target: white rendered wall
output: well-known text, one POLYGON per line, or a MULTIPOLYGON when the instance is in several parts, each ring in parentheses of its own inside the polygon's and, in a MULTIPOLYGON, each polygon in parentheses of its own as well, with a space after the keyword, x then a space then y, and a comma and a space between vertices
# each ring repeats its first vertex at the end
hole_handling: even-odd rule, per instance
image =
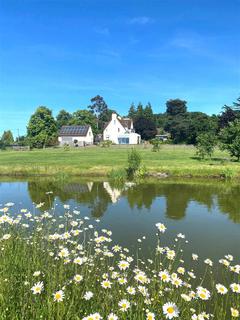
MULTIPOLYGON (((81 143, 83 144, 84 142, 88 144, 93 144, 93 135, 91 127, 90 126, 86 136, 70 136, 66 138, 68 138, 70 143, 73 144, 74 144, 74 140, 77 140, 81 145, 81 143)), ((61 146, 62 145, 67 142, 64 141, 63 143, 63 139, 60 135, 60 137, 58 137, 58 140, 61 146)))

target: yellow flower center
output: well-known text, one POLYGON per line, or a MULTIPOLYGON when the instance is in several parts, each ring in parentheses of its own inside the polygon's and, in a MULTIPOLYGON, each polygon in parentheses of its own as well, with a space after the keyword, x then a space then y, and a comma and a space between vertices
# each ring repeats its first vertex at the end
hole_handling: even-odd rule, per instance
POLYGON ((58 301, 61 297, 61 294, 60 293, 56 293, 55 296, 55 297, 58 301))
POLYGON ((168 307, 167 310, 168 313, 172 314, 174 312, 174 308, 172 307, 168 307))

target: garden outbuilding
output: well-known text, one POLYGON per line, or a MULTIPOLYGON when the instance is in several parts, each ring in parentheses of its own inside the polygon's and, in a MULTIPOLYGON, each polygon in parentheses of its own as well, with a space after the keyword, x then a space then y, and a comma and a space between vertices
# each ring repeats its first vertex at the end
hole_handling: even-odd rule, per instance
POLYGON ((74 125, 72 126, 62 126, 59 132, 58 137, 59 145, 62 146, 66 145, 71 146, 79 147, 81 146, 92 145, 93 143, 93 139, 94 139, 92 130, 91 126, 87 125, 74 125))

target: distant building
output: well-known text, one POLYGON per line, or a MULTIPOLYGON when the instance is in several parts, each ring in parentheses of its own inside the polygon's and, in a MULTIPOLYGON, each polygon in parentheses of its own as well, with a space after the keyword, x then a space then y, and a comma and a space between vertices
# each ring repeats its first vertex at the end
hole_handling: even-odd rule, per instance
POLYGON ((78 147, 88 145, 92 145, 93 143, 93 134, 91 126, 87 125, 81 125, 77 126, 62 126, 59 132, 58 137, 59 145, 62 146, 66 145, 78 147))
POLYGON ((155 136, 155 138, 160 140, 161 141, 167 141, 169 138, 169 134, 159 134, 155 136))
POLYGON ((103 140, 109 140, 116 144, 140 144, 141 140, 141 136, 135 132, 132 119, 128 118, 123 118, 117 115, 116 113, 112 113, 112 118, 105 126, 103 133, 103 140))

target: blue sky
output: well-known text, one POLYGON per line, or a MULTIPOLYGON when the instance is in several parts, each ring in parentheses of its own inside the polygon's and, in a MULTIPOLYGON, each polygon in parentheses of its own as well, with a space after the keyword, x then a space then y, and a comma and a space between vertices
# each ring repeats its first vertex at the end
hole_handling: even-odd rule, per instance
POLYGON ((166 99, 181 98, 188 101, 188 110, 193 111, 198 110, 209 114, 219 113, 223 104, 231 104, 240 94, 240 18, 240 0, 127 0, 18 0, 0 0, 0 133, 6 129, 12 129, 15 135, 18 127, 23 135, 29 118, 38 105, 45 105, 52 109, 55 116, 62 107, 71 112, 77 109, 85 108, 89 103, 90 98, 98 94, 103 95, 109 106, 116 109, 122 114, 126 114, 131 102, 146 104, 150 100, 155 112, 164 112, 166 99))

